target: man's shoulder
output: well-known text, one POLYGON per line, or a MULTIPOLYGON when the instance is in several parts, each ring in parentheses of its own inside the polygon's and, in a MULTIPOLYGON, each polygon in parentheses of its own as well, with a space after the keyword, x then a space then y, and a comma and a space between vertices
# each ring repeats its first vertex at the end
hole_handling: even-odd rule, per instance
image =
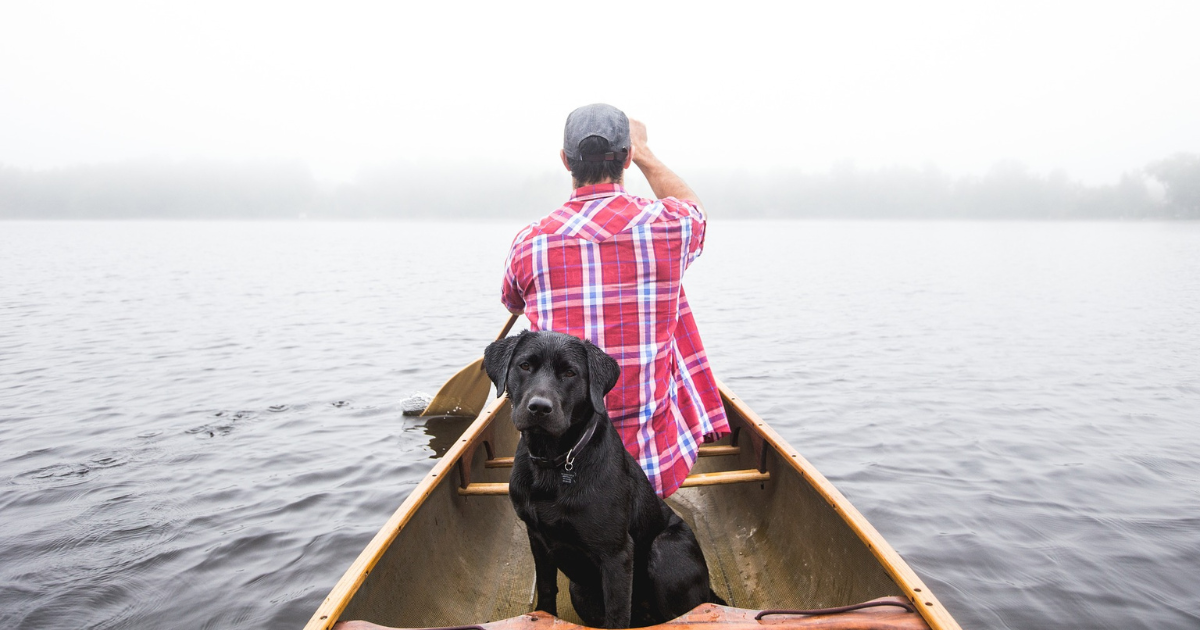
POLYGON ((561 234, 566 223, 569 219, 569 215, 563 212, 563 206, 552 212, 524 226, 518 231, 513 240, 510 249, 515 253, 521 250, 527 250, 534 241, 542 237, 553 237, 561 234))
POLYGON ((533 222, 522 227, 515 236, 512 242, 512 247, 515 247, 528 240, 534 233, 537 229, 538 222, 533 222))
POLYGON ((618 231, 625 231, 638 225, 704 221, 706 216, 697 202, 670 197, 658 198, 638 196, 627 192, 616 197, 591 218, 598 222, 605 222, 618 231))
POLYGON ((589 201, 570 200, 544 216, 524 226, 517 234, 513 241, 513 248, 526 245, 538 238, 582 238, 595 241, 602 241, 641 225, 668 223, 677 223, 681 221, 704 221, 704 213, 695 202, 669 197, 659 199, 644 197, 625 192, 608 198, 607 202, 594 205, 589 201))
POLYGON ((559 216, 561 209, 560 208, 524 226, 518 231, 514 240, 514 245, 527 241, 544 234, 553 233, 563 225, 563 217, 559 216))
POLYGON ((627 205, 642 208, 646 208, 655 204, 659 204, 674 210, 679 209, 697 208, 696 202, 689 200, 684 200, 673 197, 653 198, 655 197, 644 197, 627 192, 621 196, 627 205))
POLYGON ((657 200, 670 210, 671 214, 690 218, 696 220, 704 221, 706 217, 702 208, 697 201, 672 197, 668 197, 657 200))

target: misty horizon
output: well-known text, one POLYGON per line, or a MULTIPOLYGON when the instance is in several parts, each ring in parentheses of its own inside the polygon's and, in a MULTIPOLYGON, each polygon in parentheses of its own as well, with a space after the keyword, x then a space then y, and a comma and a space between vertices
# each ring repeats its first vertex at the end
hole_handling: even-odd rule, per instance
MULTIPOLYGON (((319 181, 303 161, 162 160, 149 158, 46 169, 23 169, 0 164, 0 219, 276 219, 535 218, 559 206, 571 192, 570 175, 563 169, 534 170, 503 164, 486 165, 439 162, 399 162, 362 169, 352 181, 334 184, 319 181)), ((1062 169, 1040 173, 1015 160, 1000 160, 984 173, 954 176, 935 165, 861 168, 849 159, 820 172, 795 168, 745 169, 694 168, 680 173, 697 191, 711 214, 716 218, 1157 219, 1200 219, 1200 156, 1179 153, 1127 171, 1115 183, 1086 185, 1062 169)), ((652 195, 636 167, 626 172, 626 187, 636 194, 652 195)))
POLYGON ((289 3, 136 4, 117 2, 22 3, 0 8, 0 164, 37 170, 137 160, 145 156, 230 162, 299 160, 321 185, 350 183, 364 164, 385 164, 399 155, 414 161, 480 163, 501 158, 523 172, 554 168, 566 113, 588 102, 608 102, 647 124, 654 153, 685 176, 707 168, 820 172, 851 158, 865 171, 931 163, 956 178, 984 175, 998 159, 1015 159, 1037 174, 1062 169, 1087 186, 1112 185, 1127 171, 1176 153, 1200 151, 1200 86, 1186 78, 1200 75, 1194 32, 1200 4, 1154 0, 1132 5, 1085 3, 923 2, 807 6, 610 3, 606 6, 630 34, 628 47, 589 73, 584 59, 561 49, 561 37, 596 19, 592 7, 546 3, 472 5, 352 3, 333 9, 289 3))
MULTIPOLYGON (((557 162, 566 115, 584 103, 607 102, 646 124, 653 152, 697 190, 714 217, 972 218, 1195 218, 1200 125, 1200 64, 1194 35, 1200 4, 1166 0, 1127 5, 936 1, 796 6, 609 2, 606 8, 629 35, 608 57, 584 57, 563 46, 564 37, 597 20, 595 7, 557 3, 473 4, 350 3, 334 8, 280 3, 67 3, 17 3, 0 9, 0 218, 271 218, 538 217, 563 202, 571 184, 557 162)), ((628 188, 637 195, 651 192, 634 169, 628 188)))

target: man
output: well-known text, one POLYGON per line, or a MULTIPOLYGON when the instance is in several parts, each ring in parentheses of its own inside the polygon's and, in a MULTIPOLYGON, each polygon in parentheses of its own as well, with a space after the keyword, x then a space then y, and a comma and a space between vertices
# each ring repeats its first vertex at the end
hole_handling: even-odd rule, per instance
POLYGON ((707 219, 696 194, 649 150, 645 126, 611 105, 597 104, 578 108, 567 117, 561 160, 571 173, 575 190, 566 204, 518 233, 507 260, 501 300, 512 313, 525 313, 534 330, 552 330, 588 339, 614 357, 621 366, 621 379, 605 399, 609 415, 625 445, 648 476, 658 496, 667 497, 678 488, 695 462, 700 442, 714 440, 730 431, 720 397, 680 281, 686 268, 701 254, 707 219), (645 199, 628 194, 623 187, 624 170, 636 163, 659 199, 645 199))

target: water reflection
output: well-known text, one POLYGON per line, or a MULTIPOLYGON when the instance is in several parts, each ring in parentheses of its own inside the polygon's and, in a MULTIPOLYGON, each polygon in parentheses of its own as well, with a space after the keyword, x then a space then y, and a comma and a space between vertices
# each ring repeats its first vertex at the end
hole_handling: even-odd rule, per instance
POLYGON ((425 425, 419 425, 430 439, 429 448, 434 452, 429 458, 436 459, 445 455, 475 419, 474 417, 468 417, 448 415, 444 416, 431 416, 425 419, 425 425))

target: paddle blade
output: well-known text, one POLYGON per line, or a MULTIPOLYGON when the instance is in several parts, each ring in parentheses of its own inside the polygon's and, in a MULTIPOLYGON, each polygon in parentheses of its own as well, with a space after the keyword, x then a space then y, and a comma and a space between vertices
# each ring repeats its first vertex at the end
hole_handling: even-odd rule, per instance
POLYGON ((440 388, 424 411, 419 415, 423 416, 437 416, 450 415, 475 417, 481 412, 491 391, 491 382, 482 367, 483 361, 482 357, 465 367, 453 376, 440 388))

